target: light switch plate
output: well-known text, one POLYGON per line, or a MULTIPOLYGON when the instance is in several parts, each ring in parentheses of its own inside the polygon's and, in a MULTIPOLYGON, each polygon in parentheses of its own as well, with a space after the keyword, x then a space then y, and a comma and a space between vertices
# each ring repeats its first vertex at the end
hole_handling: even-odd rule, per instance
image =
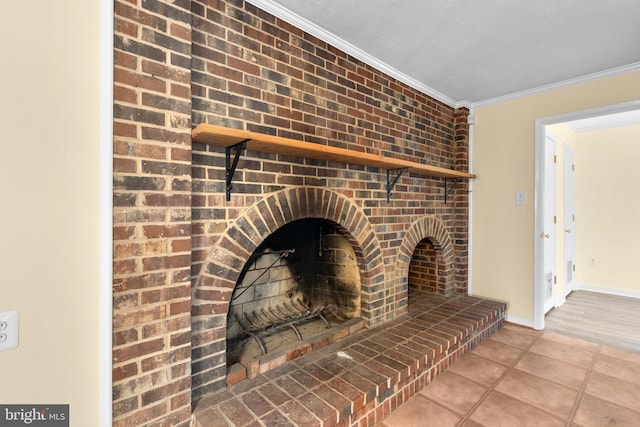
POLYGON ((0 351, 17 348, 18 344, 18 323, 19 317, 17 311, 11 311, 7 312, 0 312, 0 351))
POLYGON ((516 193, 516 204, 519 205, 525 205, 526 203, 526 199, 527 193, 523 191, 519 191, 517 192, 516 193))

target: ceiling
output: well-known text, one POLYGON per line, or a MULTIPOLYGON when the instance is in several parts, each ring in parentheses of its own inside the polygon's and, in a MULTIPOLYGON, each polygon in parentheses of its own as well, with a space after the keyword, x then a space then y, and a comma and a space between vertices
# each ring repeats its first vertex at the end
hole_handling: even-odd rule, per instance
POLYGON ((546 0, 526 1, 504 0, 268 0, 246 0, 257 6, 423 92, 452 106, 477 106, 596 78, 640 69, 640 1, 636 0, 546 0))

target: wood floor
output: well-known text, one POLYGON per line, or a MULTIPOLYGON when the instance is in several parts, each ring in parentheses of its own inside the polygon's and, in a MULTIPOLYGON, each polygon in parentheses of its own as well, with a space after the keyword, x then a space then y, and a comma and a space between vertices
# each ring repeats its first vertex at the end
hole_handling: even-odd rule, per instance
POLYGON ((640 298, 625 297, 585 291, 574 291, 568 296, 566 301, 562 306, 553 309, 545 316, 545 330, 569 336, 624 349, 629 351, 640 352, 640 298))

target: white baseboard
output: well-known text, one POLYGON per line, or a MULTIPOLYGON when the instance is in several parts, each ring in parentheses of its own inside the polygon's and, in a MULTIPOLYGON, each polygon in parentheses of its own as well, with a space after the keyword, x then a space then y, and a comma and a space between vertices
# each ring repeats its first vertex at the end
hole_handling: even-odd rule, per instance
POLYGON ((576 290, 581 290, 600 293, 608 294, 627 297, 640 298, 640 291, 624 289, 613 288, 602 286, 581 283, 577 283, 576 290))
POLYGON ((530 328, 534 328, 534 324, 532 320, 528 319, 521 318, 516 316, 512 316, 508 314, 506 316, 506 321, 512 323, 522 326, 528 327, 530 328))

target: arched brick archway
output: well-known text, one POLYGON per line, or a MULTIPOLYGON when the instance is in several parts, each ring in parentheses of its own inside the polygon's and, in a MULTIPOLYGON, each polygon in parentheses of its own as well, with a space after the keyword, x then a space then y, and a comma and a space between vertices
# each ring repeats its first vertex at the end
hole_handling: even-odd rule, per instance
POLYGON ((224 387, 226 375, 225 347, 226 319, 232 294, 244 266, 257 247, 271 234, 285 225, 297 220, 311 218, 328 220, 336 224, 355 251, 361 279, 361 316, 368 325, 379 323, 384 316, 383 293, 376 291, 385 280, 381 248, 372 226, 363 211, 343 195, 324 188, 299 187, 275 192, 261 199, 232 223, 212 247, 192 292, 192 367, 193 397, 197 398, 211 391, 224 387))
POLYGON ((409 267, 416 248, 426 239, 430 241, 436 252, 436 257, 438 260, 438 273, 436 289, 436 294, 447 295, 454 294, 457 290, 457 286, 455 278, 455 260, 453 243, 446 228, 441 220, 433 216, 428 216, 417 219, 412 224, 406 234, 398 254, 396 268, 399 289, 408 289, 408 284, 409 267))

